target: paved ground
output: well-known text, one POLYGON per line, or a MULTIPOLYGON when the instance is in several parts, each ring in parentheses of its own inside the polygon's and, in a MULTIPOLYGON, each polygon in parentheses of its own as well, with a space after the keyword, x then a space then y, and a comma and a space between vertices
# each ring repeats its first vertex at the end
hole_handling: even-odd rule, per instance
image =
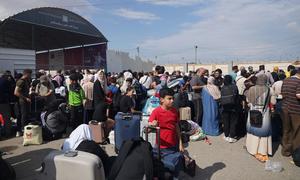
MULTIPOLYGON (((291 158, 282 157, 280 154, 280 146, 274 146, 275 155, 270 159, 273 161, 278 161, 282 163, 284 170, 278 173, 265 171, 264 168, 264 164, 257 161, 256 159, 249 155, 243 147, 245 143, 245 138, 241 139, 236 143, 230 144, 224 141, 221 136, 210 138, 212 145, 209 145, 203 142, 191 142, 187 148, 191 157, 195 158, 197 165, 196 177, 191 178, 186 175, 181 176, 181 179, 213 180, 242 180, 240 179, 251 180, 269 179, 276 180, 300 180, 300 168, 290 163, 291 158)), ((10 153, 3 158, 6 159, 12 164, 16 171, 18 180, 33 180, 37 179, 35 169, 39 168, 43 158, 47 153, 53 149, 59 149, 63 141, 63 139, 47 143, 37 146, 30 146, 22 147, 22 138, 13 138, 6 140, 0 141, 0 150, 8 152, 10 153)), ((107 145, 105 148, 109 154, 113 154, 113 149, 112 145, 107 145)))

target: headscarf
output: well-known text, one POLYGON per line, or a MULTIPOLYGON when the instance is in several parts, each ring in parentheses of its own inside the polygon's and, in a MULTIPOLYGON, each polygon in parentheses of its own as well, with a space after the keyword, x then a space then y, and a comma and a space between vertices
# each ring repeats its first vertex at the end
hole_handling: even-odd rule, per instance
POLYGON ((81 85, 83 85, 87 83, 92 81, 93 77, 93 75, 91 74, 85 74, 84 77, 81 82, 81 85))
POLYGON ((105 76, 105 74, 103 70, 99 70, 101 71, 98 71, 97 76, 98 77, 94 79, 96 80, 94 81, 99 80, 100 83, 102 87, 105 94, 109 93, 108 92, 107 84, 107 80, 105 76), (100 77, 100 73, 104 73, 104 77, 102 78, 100 77))
POLYGON ((71 150, 76 150, 76 149, 82 141, 87 140, 92 140, 91 130, 88 125, 84 124, 82 124, 76 128, 70 135, 69 138, 64 141, 63 147, 63 151, 65 152, 71 150))
POLYGON ((215 85, 214 84, 214 79, 215 81, 214 77, 210 76, 207 81, 207 83, 206 87, 209 93, 214 99, 215 100, 217 100, 221 98, 221 94, 219 88, 215 85))
POLYGON ((125 82, 128 78, 133 78, 133 77, 132 73, 128 72, 124 72, 124 78, 125 82))
POLYGON ((261 97, 268 89, 267 84, 268 79, 267 75, 263 74, 259 74, 261 75, 256 76, 256 78, 257 76, 256 85, 249 88, 249 90, 245 91, 245 95, 247 98, 249 103, 254 104, 262 104, 264 103, 264 99, 257 97, 261 97), (261 103, 260 101, 259 103, 258 99, 262 99, 261 103))
POLYGON ((257 76, 256 85, 267 85, 268 80, 268 76, 264 74, 260 74, 257 76))

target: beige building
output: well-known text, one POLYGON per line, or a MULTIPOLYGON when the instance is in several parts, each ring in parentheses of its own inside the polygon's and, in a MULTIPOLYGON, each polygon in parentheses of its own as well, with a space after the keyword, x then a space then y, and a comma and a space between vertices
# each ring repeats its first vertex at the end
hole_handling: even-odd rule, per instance
MULTIPOLYGON (((209 72, 219 68, 220 69, 223 71, 223 74, 228 74, 231 70, 232 64, 230 63, 228 64, 168 64, 164 65, 167 72, 171 73, 174 71, 181 70, 179 71, 185 72, 194 71, 199 68, 202 67, 209 70, 209 72)), ((287 70, 288 65, 292 64, 295 60, 290 60, 292 61, 269 61, 253 62, 249 63, 243 62, 237 63, 239 62, 233 63, 233 65, 237 65, 239 67, 243 66, 247 69, 250 66, 252 66, 254 70, 255 71, 259 69, 259 65, 260 65, 264 64, 266 70, 272 72, 274 66, 278 66, 279 68, 280 69, 287 70)))

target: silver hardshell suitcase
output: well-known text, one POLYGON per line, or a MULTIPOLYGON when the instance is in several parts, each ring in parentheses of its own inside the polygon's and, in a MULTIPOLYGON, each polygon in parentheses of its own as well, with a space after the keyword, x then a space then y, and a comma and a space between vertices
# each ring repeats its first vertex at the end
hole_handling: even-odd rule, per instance
POLYGON ((81 151, 70 151, 65 153, 57 150, 52 151, 44 158, 41 171, 39 175, 39 180, 105 180, 104 168, 102 162, 99 157, 93 154, 81 151))

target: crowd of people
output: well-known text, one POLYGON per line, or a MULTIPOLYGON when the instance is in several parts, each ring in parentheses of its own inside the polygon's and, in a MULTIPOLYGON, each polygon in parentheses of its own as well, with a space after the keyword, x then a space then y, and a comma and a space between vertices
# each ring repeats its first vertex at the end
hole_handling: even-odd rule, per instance
MULTIPOLYGON (((275 66, 273 72, 266 71, 264 65, 259 66, 258 70, 254 71, 253 67, 243 67, 233 66, 230 74, 224 75, 221 69, 217 69, 211 72, 204 68, 200 68, 187 74, 177 71, 170 74, 166 72, 163 66, 156 66, 153 72, 133 72, 129 69, 119 73, 107 73, 103 70, 96 71, 84 70, 70 70, 63 73, 59 69, 53 77, 42 70, 35 72, 35 79, 31 70, 25 69, 22 74, 17 74, 13 77, 10 71, 1 74, 0 81, 0 101, 2 114, 11 113, 7 116, 17 120, 17 129, 16 136, 22 135, 24 126, 33 121, 42 121, 41 114, 50 110, 55 101, 68 103, 69 111, 68 124, 73 130, 82 124, 86 124, 91 120, 108 123, 107 127, 113 128, 115 115, 119 112, 129 113, 142 111, 148 97, 153 96, 159 97, 163 88, 164 96, 160 98, 162 106, 156 109, 150 117, 149 121, 154 125, 159 125, 157 121, 166 116, 165 109, 171 108, 169 116, 178 116, 177 110, 181 107, 191 107, 191 120, 197 123, 207 135, 217 136, 224 132, 224 140, 232 144, 242 137, 246 135, 246 147, 248 152, 260 161, 265 162, 272 153, 272 141, 282 141, 282 156, 290 156, 300 145, 300 62, 296 61, 284 71, 275 66)), ((164 131, 161 137, 163 141, 172 143, 162 146, 171 148, 177 144, 176 138, 164 137, 164 131)), ((176 126, 171 126, 173 130, 172 137, 178 136, 176 126)), ((177 122, 178 117, 175 118, 167 124, 177 122)), ((183 151, 181 143, 178 150, 183 151)), ((165 121, 161 119, 160 124, 165 121)))

